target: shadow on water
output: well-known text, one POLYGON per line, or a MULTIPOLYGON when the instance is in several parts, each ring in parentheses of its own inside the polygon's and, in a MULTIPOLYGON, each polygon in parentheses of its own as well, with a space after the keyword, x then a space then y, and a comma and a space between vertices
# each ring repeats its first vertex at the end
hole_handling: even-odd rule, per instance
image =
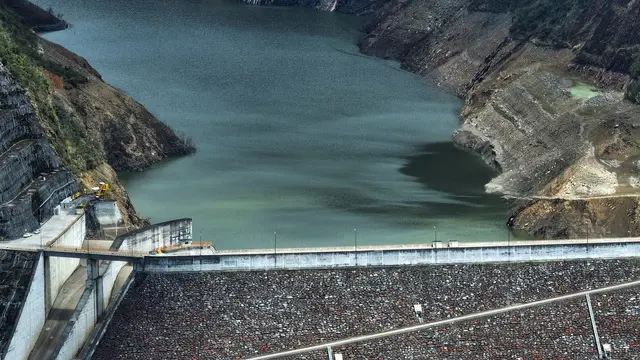
POLYGON ((496 174, 480 158, 457 148, 450 142, 438 142, 425 145, 419 148, 416 155, 407 157, 399 172, 414 179, 424 191, 416 194, 416 199, 399 199, 395 201, 382 201, 356 189, 344 190, 333 189, 324 191, 319 196, 326 202, 326 206, 354 213, 375 216, 381 216, 387 221, 391 221, 404 227, 419 228, 432 225, 438 219, 452 220, 462 224, 468 221, 475 221, 480 218, 493 223, 499 228, 501 224, 505 224, 508 217, 508 202, 499 195, 487 194, 484 187, 496 174))
POLYGON ((407 158, 405 165, 398 171, 413 178, 427 190, 439 192, 446 201, 415 201, 431 212, 435 211, 441 216, 454 216, 478 214, 478 208, 482 208, 482 213, 488 216, 495 215, 506 215, 505 202, 499 195, 487 194, 484 187, 496 174, 493 170, 486 166, 481 159, 455 147, 452 142, 440 142, 426 145, 421 147, 418 154, 407 158))

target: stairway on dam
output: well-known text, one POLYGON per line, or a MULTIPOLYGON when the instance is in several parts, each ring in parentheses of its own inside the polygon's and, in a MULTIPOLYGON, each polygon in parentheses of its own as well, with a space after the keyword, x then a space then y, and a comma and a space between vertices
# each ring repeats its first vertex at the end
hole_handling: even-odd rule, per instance
POLYGON ((20 237, 25 233, 39 228, 41 222, 53 214, 53 209, 63 199, 75 192, 78 187, 71 173, 64 168, 48 141, 43 135, 34 110, 29 102, 25 92, 11 77, 4 66, 0 65, 0 239, 10 239, 20 237))

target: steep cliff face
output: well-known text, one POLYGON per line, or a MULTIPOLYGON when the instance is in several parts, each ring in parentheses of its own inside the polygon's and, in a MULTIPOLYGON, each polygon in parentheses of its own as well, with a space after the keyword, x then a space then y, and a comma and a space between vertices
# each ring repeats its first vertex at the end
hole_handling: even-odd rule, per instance
POLYGON ((487 185, 487 190, 504 194, 518 201, 510 225, 540 237, 619 236, 638 233, 635 215, 638 201, 640 140, 640 108, 623 98, 634 90, 633 78, 640 75, 640 54, 640 3, 635 1, 560 0, 556 1, 456 0, 393 0, 378 11, 361 43, 361 51, 372 55, 400 60, 405 68, 417 73, 466 100, 461 116, 461 126, 453 135, 455 144, 478 154, 501 174, 487 185))
POLYGON ((5 238, 19 237, 25 232, 38 228, 41 220, 51 215, 54 207, 67 196, 77 190, 77 186, 71 174, 62 168, 59 160, 40 130, 35 112, 24 91, 11 77, 4 66, 0 65, 0 237, 5 238))
MULTIPOLYGON (((84 78, 81 84, 74 84, 58 74, 48 71, 46 73, 52 92, 52 100, 57 114, 64 121, 70 123, 91 146, 100 160, 105 161, 117 171, 137 171, 142 170, 167 157, 187 154, 193 151, 193 147, 188 138, 177 136, 173 130, 156 118, 140 104, 104 82, 96 70, 91 67, 85 59, 60 46, 39 38, 43 58, 60 65, 67 71, 74 71, 84 78)), ((95 161, 81 154, 80 158, 95 161)))
POLYGON ((0 238, 16 237, 39 226, 39 222, 51 215, 53 209, 61 200, 79 190, 91 188, 101 181, 112 184, 110 196, 117 200, 125 215, 125 220, 134 225, 146 223, 136 213, 125 191, 119 183, 114 170, 141 170, 166 157, 187 154, 195 150, 189 140, 178 136, 139 104, 103 82, 97 72, 82 58, 60 47, 39 38, 9 9, 0 5, 0 119, 0 238))

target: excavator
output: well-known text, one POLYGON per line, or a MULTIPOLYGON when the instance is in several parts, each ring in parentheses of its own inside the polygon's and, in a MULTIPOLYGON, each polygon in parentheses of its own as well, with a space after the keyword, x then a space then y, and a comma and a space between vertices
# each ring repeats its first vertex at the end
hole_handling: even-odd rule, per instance
POLYGON ((96 192, 96 196, 101 199, 103 198, 105 194, 109 191, 110 187, 109 184, 102 182, 100 182, 98 189, 96 192))

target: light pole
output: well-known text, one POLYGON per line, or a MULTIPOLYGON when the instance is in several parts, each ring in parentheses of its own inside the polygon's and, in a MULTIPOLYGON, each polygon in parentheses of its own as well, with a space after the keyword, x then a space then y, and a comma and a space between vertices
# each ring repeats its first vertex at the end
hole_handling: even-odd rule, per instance
POLYGON ((509 227, 507 227, 508 241, 509 257, 509 261, 511 260, 511 256, 512 250, 510 246, 510 235, 511 235, 509 227))
POLYGON ((586 236, 588 237, 586 238, 587 244, 587 254, 589 254, 589 226, 587 225, 586 236))
POLYGON ((274 268, 277 268, 277 233, 278 232, 274 231, 274 268))
POLYGON ((358 261, 357 244, 357 229, 354 228, 354 243, 355 261, 355 265, 357 266, 358 261))

